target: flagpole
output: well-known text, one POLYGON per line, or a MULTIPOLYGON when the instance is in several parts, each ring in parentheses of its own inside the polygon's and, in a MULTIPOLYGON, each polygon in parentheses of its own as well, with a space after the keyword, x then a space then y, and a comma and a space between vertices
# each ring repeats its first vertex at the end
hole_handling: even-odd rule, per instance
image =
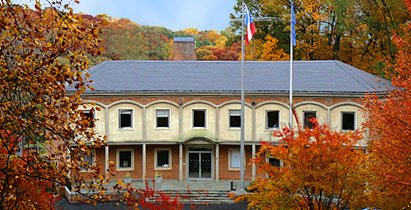
POLYGON ((293 104, 293 43, 294 45, 293 38, 293 27, 296 27, 294 26, 293 25, 293 4, 292 0, 291 1, 291 7, 290 26, 290 64, 289 83, 289 125, 291 129, 293 126, 293 114, 292 110, 293 104))
POLYGON ((244 1, 242 1, 242 13, 241 41, 242 45, 241 52, 242 57, 241 64, 241 119, 240 117, 241 121, 240 142, 240 192, 244 192, 244 168, 245 154, 244 150, 245 120, 245 111, 244 113, 245 107, 244 102, 245 98, 244 89, 245 84, 244 71, 244 62, 245 58, 244 53, 244 21, 245 17, 244 12, 244 1))

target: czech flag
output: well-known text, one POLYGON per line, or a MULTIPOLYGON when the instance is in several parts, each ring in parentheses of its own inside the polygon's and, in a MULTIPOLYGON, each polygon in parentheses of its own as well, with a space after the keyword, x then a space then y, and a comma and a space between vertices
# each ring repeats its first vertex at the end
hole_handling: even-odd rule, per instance
POLYGON ((251 14, 250 14, 248 9, 246 5, 244 5, 246 14, 245 15, 246 34, 246 44, 247 44, 251 41, 252 37, 254 34, 256 30, 255 25, 252 18, 251 14))

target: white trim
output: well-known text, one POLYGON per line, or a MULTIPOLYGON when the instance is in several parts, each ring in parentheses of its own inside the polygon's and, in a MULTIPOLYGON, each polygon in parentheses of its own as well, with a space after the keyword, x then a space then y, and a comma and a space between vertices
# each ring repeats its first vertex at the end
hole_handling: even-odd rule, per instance
MULTIPOLYGON (((241 113, 241 110, 239 109, 228 109, 228 128, 230 129, 234 129, 238 130, 236 129, 241 129, 241 121, 244 119, 241 119, 241 114, 240 117, 240 126, 236 127, 231 127, 231 121, 230 116, 231 118, 231 113, 229 112, 233 111, 237 111, 241 113)), ((232 116, 236 116, 238 115, 234 115, 232 116)))
POLYGON ((172 149, 170 148, 154 148, 154 169, 157 170, 172 170, 172 149), (169 161, 168 167, 163 167, 157 166, 157 152, 159 151, 168 151, 168 163, 169 161))
POLYGON ((120 101, 116 101, 105 106, 108 108, 110 108, 117 105, 122 104, 131 104, 136 106, 140 108, 141 108, 145 107, 139 103, 136 102, 131 100, 118 100, 120 101))
MULTIPOLYGON (((242 167, 232 167, 231 162, 231 156, 233 155, 231 155, 233 151, 238 151, 238 153, 240 153, 240 149, 235 148, 232 148, 228 149, 228 170, 231 171, 240 171, 240 168, 242 167)), ((239 155, 240 157, 240 154, 239 155)))
POLYGON ((332 110, 338 107, 343 106, 352 106, 356 107, 360 109, 364 109, 364 107, 360 104, 353 102, 341 102, 336 104, 335 104, 329 107, 330 109, 331 110, 332 110))
POLYGON ((217 108, 218 106, 211 102, 203 100, 195 100, 188 102, 182 105, 181 107, 184 108, 191 105, 199 104, 203 104, 208 105, 214 108, 217 108))
POLYGON ((278 130, 281 129, 281 124, 280 126, 281 118, 281 114, 280 110, 274 110, 270 109, 268 110, 266 109, 264 113, 265 113, 265 130, 268 131, 278 130), (268 115, 267 117, 268 112, 278 112, 278 126, 274 128, 275 127, 270 128, 269 126, 268 128, 268 115))
MULTIPOLYGON (((241 105, 241 101, 239 100, 232 100, 224 102, 219 105, 218 104, 218 108, 221 108, 228 105, 233 104, 237 105, 241 105)), ((244 106, 250 108, 251 110, 253 106, 250 104, 246 102, 245 101, 244 106)))
POLYGON ((120 130, 134 130, 134 109, 132 108, 119 108, 117 109, 117 113, 118 117, 117 118, 118 122, 117 129, 120 130), (131 126, 129 127, 123 127, 119 126, 121 125, 121 116, 120 112, 123 111, 128 111, 126 110, 131 110, 131 117, 130 122, 131 126))
POLYGON ((171 105, 177 108, 181 107, 180 106, 180 105, 172 101, 164 100, 157 100, 152 102, 151 102, 145 105, 146 108, 150 108, 148 107, 158 104, 166 104, 171 105))
POLYGON ((155 121, 154 119, 155 126, 154 124, 155 129, 171 129, 171 109, 169 108, 155 108, 154 115, 154 116, 155 121), (157 119, 158 121, 157 116, 157 111, 160 110, 168 110, 168 126, 166 127, 158 127, 157 124, 158 126, 157 119))
POLYGON ((344 132, 355 131, 357 128, 357 112, 355 111, 341 111, 340 114, 340 130, 344 132), (344 130, 343 127, 343 114, 354 114, 354 129, 352 130, 344 130))
MULTIPOLYGON (((83 161, 86 162, 85 158, 86 156, 91 157, 91 164, 87 165, 90 166, 95 166, 96 164, 96 160, 97 156, 96 153, 96 149, 90 149, 90 156, 89 156, 85 154, 83 156, 83 161)), ((81 167, 80 173, 81 172, 91 172, 92 170, 84 168, 81 167)))
POLYGON ((208 110, 205 108, 193 108, 192 110, 191 108, 192 121, 191 128, 196 130, 203 129, 207 129, 208 127, 208 110), (204 123, 204 127, 194 127, 194 111, 204 111, 204 118, 205 116, 204 123))
POLYGON ((308 105, 315 105, 320 107, 326 110, 327 108, 328 107, 323 104, 315 101, 304 101, 299 103, 294 104, 294 108, 296 109, 301 106, 308 105))
POLYGON ((315 112, 315 117, 318 121, 318 112, 320 111, 316 110, 303 110, 302 112, 302 116, 301 120, 302 118, 302 125, 304 130, 306 126, 305 123, 305 113, 308 112, 315 112))
POLYGON ((123 148, 121 149, 116 149, 116 170, 119 171, 133 171, 134 169, 134 148, 123 148), (124 152, 125 151, 130 151, 131 153, 131 161, 130 166, 132 167, 124 168, 120 168, 119 165, 120 167, 120 162, 119 158, 120 158, 119 154, 120 152, 124 152))
POLYGON ((289 109, 289 108, 288 104, 278 101, 266 101, 259 103, 255 105, 256 110, 257 109, 263 106, 268 105, 275 105, 280 106, 284 108, 289 109))

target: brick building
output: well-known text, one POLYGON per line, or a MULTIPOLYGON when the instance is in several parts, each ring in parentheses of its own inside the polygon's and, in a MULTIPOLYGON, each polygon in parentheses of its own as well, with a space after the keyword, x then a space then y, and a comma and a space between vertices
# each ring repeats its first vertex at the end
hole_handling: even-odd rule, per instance
MULTIPOLYGON (((151 178, 160 175, 165 179, 186 180, 231 180, 240 178, 240 81, 240 62, 236 61, 107 61, 93 67, 90 71, 95 91, 84 93, 84 100, 88 104, 86 112, 94 106, 101 108, 94 112, 95 125, 93 129, 107 136, 107 147, 95 151, 97 161, 109 170, 109 161, 115 162, 112 169, 116 175, 113 179, 118 179, 128 173, 135 179, 151 178)), ((322 123, 327 123, 335 130, 353 130, 361 128, 364 117, 361 111, 361 97, 368 92, 384 93, 390 82, 338 61, 295 61, 294 66, 294 106, 301 122, 306 126, 311 126, 307 118, 316 117, 322 123)), ((271 134, 275 130, 280 129, 289 123, 288 90, 289 62, 245 62, 246 92, 245 125, 245 145, 246 159, 245 180, 253 180, 256 176, 256 166, 250 163, 250 159, 257 151, 261 141, 277 141, 271 134)))

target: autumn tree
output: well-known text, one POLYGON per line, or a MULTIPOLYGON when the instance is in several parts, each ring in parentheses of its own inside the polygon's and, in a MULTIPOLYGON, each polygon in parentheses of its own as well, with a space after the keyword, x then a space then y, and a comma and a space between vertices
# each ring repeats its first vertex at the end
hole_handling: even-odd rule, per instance
POLYGON ((266 41, 263 45, 262 55, 261 56, 261 60, 275 61, 282 60, 289 60, 290 57, 288 53, 287 55, 282 48, 279 48, 278 43, 278 39, 275 38, 269 35, 267 35, 265 39, 266 41))
POLYGON ((363 150, 357 147, 359 140, 363 138, 360 134, 351 132, 343 133, 336 131, 332 131, 328 126, 322 125, 316 125, 314 129, 299 129, 297 134, 292 130, 285 128, 281 131, 275 132, 274 136, 279 138, 278 144, 263 143, 256 156, 255 162, 260 165, 259 171, 263 174, 267 174, 267 178, 259 178, 248 187, 252 194, 245 194, 237 199, 247 199, 249 208, 268 209, 344 209, 348 207, 355 209, 359 207, 364 207, 360 204, 365 201, 365 189, 366 185, 364 169, 365 154, 363 150), (266 161, 269 158, 275 158, 276 162, 282 164, 272 165, 266 161))
MULTIPOLYGON (((294 58, 300 60, 316 60, 333 59, 340 60, 359 68, 381 76, 385 76, 380 67, 385 65, 382 60, 388 57, 393 57, 396 50, 392 42, 392 33, 398 29, 398 26, 410 20, 404 5, 403 1, 393 0, 341 0, 337 1, 321 0, 294 0, 296 19, 297 23, 296 25, 297 45, 294 49, 294 58)), ((258 30, 256 34, 256 39, 262 39, 268 35, 278 39, 278 46, 289 54, 290 9, 290 0, 244 0, 254 17, 274 17, 274 21, 260 22, 256 22, 258 30)), ((242 0, 237 2, 234 8, 238 18, 242 0)), ((238 30, 240 25, 234 22, 232 26, 238 30)))
MULTIPOLYGON (((44 8, 39 1, 33 1, 32 9, 27 5, 17 5, 8 0, 1 0, 0 7, 0 117, 0 209, 51 209, 61 187, 69 183, 85 183, 79 174, 80 169, 85 167, 99 171, 83 162, 84 155, 90 155, 90 147, 97 147, 103 143, 103 138, 95 133, 89 121, 84 118, 79 108, 83 103, 80 96, 88 87, 88 81, 86 72, 89 62, 86 55, 96 55, 100 52, 98 36, 99 32, 99 22, 84 20, 81 16, 73 14, 69 5, 59 1, 50 1, 44 8), (71 93, 67 94, 67 87, 71 88, 71 93)), ((96 173, 89 176, 97 177, 96 173)))
MULTIPOLYGON (((389 66, 385 69, 387 74, 391 79, 393 85, 397 88, 386 96, 381 98, 375 95, 370 95, 366 97, 365 104, 368 111, 369 118, 367 125, 370 130, 370 167, 374 175, 370 183, 373 188, 375 207, 386 209, 400 209, 410 207, 411 195, 411 110, 411 22, 401 26, 401 30, 393 36, 393 44, 398 50, 394 62, 389 62, 389 66)), ((411 15, 411 1, 407 0, 405 2, 411 15)))

